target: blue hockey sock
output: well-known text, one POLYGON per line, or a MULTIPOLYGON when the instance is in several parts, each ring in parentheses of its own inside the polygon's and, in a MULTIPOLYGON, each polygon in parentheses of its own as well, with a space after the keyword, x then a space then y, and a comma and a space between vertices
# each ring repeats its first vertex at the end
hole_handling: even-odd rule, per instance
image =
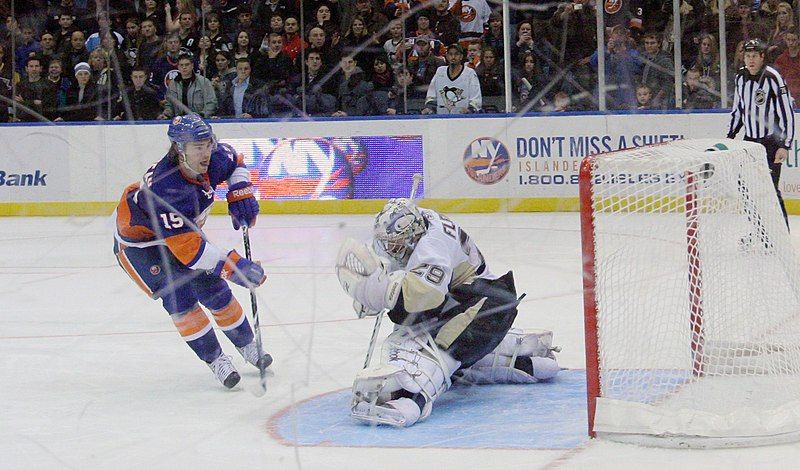
POLYGON ((212 310, 213 315, 217 324, 234 345, 241 348, 253 341, 253 332, 241 306, 235 298, 231 298, 230 302, 223 308, 219 310, 212 310))
POLYGON ((192 350, 196 353, 199 358, 208 363, 212 362, 222 354, 222 351, 213 329, 212 329, 199 338, 187 341, 187 343, 192 350))
POLYGON ((185 313, 173 314, 171 317, 179 333, 200 359, 208 363, 216 359, 221 353, 221 348, 208 318, 206 314, 198 304, 193 309, 185 313))

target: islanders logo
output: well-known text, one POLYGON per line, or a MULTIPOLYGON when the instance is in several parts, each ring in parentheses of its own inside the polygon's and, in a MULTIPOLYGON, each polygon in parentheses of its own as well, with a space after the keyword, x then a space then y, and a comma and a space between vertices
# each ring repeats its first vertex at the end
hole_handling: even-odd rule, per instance
POLYGON ((168 72, 167 73, 164 77, 164 84, 165 88, 168 88, 171 83, 179 76, 179 72, 177 69, 173 69, 168 72))
POLYGON ((463 23, 469 23, 475 20, 477 16, 477 12, 475 8, 469 5, 462 4, 461 12, 459 20, 463 23))
POLYGON ((622 6, 622 0, 605 0, 604 5, 604 9, 607 14, 611 15, 615 14, 619 12, 622 6))
POLYGON ((464 167, 467 174, 470 178, 478 183, 487 185, 494 184, 503 179, 508 173, 510 166, 510 155, 508 150, 504 144, 498 140, 490 137, 482 137, 472 141, 467 147, 464 153, 463 162, 464 167))

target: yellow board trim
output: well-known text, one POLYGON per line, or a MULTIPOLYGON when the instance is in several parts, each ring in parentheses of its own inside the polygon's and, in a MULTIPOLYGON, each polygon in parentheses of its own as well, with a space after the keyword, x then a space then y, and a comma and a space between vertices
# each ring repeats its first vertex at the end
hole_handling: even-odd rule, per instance
MULTIPOLYGON (((537 212, 574 212, 579 210, 579 198, 524 198, 494 199, 425 199, 417 202, 420 206, 447 213, 537 212)), ((382 208, 387 200, 334 200, 330 201, 259 201, 261 214, 375 214, 382 208)), ((0 202, 0 216, 107 216, 113 213, 117 202, 28 202, 12 203, 0 202)), ((795 215, 800 214, 800 200, 785 200, 788 213, 795 215)), ((227 203, 220 201, 214 203, 212 214, 227 214, 227 203)))

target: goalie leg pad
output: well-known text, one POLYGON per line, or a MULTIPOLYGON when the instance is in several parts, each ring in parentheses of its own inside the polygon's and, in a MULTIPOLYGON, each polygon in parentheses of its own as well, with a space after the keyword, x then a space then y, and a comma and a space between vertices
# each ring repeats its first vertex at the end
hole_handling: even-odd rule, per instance
POLYGON ((482 358, 470 367, 459 371, 459 379, 472 384, 521 384, 532 383, 553 378, 560 369, 553 353, 561 349, 552 345, 552 331, 546 330, 534 330, 524 331, 512 327, 495 350, 482 358))
POLYGON ((518 328, 511 328, 498 346, 493 352, 502 355, 511 357, 522 356, 526 356, 531 357, 533 356, 546 357, 552 347, 553 332, 548 330, 530 330, 524 331, 518 328))
POLYGON ((487 360, 491 360, 492 365, 512 366, 518 357, 547 357, 555 360, 554 352, 558 352, 561 348, 552 346, 552 339, 553 335, 552 331, 546 330, 530 330, 526 331, 516 328, 511 328, 495 349, 490 353, 479 360, 485 366, 487 360))
POLYGON ((391 399, 391 393, 402 389, 402 387, 397 379, 398 375, 405 374, 402 369, 393 365, 385 364, 367 368, 359 372, 356 376, 353 386, 353 405, 361 401, 380 403, 384 403, 391 399))
POLYGON ((356 377, 353 388, 353 399, 351 405, 351 415, 360 421, 398 426, 409 426, 430 416, 433 402, 451 385, 450 377, 460 364, 447 354, 438 350, 429 335, 411 336, 407 335, 407 329, 403 328, 394 332, 384 344, 384 364, 361 371, 356 377))
POLYGON ((491 384, 530 384, 538 382, 535 377, 519 369, 513 367, 489 366, 479 366, 476 364, 469 368, 459 371, 457 375, 459 380, 468 384, 480 385, 491 384))
POLYGON ((372 424, 383 424, 400 427, 411 426, 421 418, 421 408, 414 400, 404 397, 393 399, 393 394, 404 389, 402 385, 403 377, 407 376, 407 372, 394 365, 385 364, 362 370, 356 377, 353 388, 353 399, 351 405, 351 416, 357 420, 372 424))
POLYGON ((548 357, 532 357, 533 375, 537 380, 549 380, 556 376, 560 369, 556 360, 548 357))
POLYGON ((460 365, 458 361, 437 347, 430 335, 405 336, 403 330, 398 330, 386 340, 387 363, 403 370, 406 373, 397 375, 397 380, 402 389, 413 394, 420 394, 424 399, 420 420, 427 418, 430 414, 433 402, 451 386, 450 378, 460 365))
POLYGON ((554 359, 542 357, 531 357, 529 367, 518 367, 494 365, 489 361, 482 360, 469 368, 460 370, 457 375, 460 380, 469 384, 530 384, 551 379, 556 376, 560 369, 557 363, 554 359))

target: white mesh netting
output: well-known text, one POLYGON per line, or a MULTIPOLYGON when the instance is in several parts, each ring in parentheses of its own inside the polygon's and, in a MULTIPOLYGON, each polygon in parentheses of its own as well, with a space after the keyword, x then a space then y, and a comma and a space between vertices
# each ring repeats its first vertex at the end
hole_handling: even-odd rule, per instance
POLYGON ((729 151, 704 151, 719 141, 693 140, 593 157, 591 165, 591 209, 594 221, 595 297, 600 386, 594 428, 599 435, 661 445, 691 445, 685 436, 698 436, 699 446, 758 444, 788 438, 800 429, 800 303, 798 269, 788 233, 774 192, 762 145, 726 141, 729 151), (653 442, 639 435, 668 437, 653 442))

